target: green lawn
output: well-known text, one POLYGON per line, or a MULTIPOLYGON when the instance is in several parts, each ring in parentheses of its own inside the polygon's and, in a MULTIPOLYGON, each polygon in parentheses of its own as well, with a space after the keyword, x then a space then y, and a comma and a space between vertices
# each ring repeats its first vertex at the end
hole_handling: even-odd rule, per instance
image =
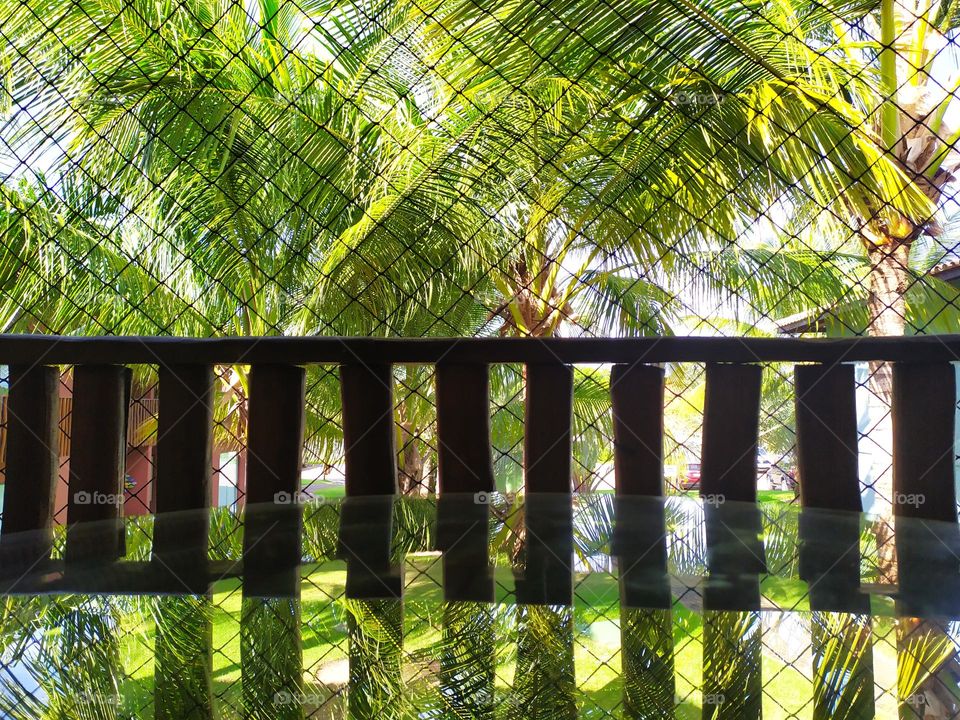
MULTIPOLYGON (((794 542, 796 514, 789 504, 793 493, 761 491, 767 534, 777 528, 776 542, 768 543, 768 574, 760 578, 764 601, 795 612, 766 611, 761 614, 763 635, 762 678, 765 687, 764 718, 811 718, 811 656, 806 584, 797 579, 794 542), (784 649, 784 637, 794 637, 792 648, 784 649)), ((624 692, 620 629, 622 620, 618 582, 614 573, 594 572, 576 576, 574 608, 550 612, 571 614, 577 701, 584 717, 616 711, 624 692)), ((363 606, 343 598, 347 569, 342 561, 331 560, 303 566, 300 614, 304 692, 328 697, 330 682, 345 682, 349 649, 348 629, 350 614, 363 606)), ((437 553, 413 553, 407 556, 403 610, 403 645, 394 676, 403 677, 406 696, 422 703, 435 702, 445 614, 442 590, 442 564, 437 553)), ((242 717, 241 626, 245 608, 239 580, 219 581, 211 597, 213 687, 222 720, 242 717)), ((124 601, 127 612, 121 615, 120 657, 126 678, 122 690, 133 717, 151 717, 156 679, 154 657, 157 639, 153 598, 135 598, 124 601)), ((700 718, 704 617, 696 603, 675 604, 668 622, 673 637, 662 647, 672 647, 679 718, 700 718)), ((489 611, 495 619, 496 689, 502 701, 526 671, 518 669, 516 649, 523 634, 513 594, 513 573, 507 555, 496 554, 497 601, 489 611)), ((879 687, 896 687, 896 652, 891 633, 891 604, 878 601, 874 610, 874 663, 879 687)), ((152 526, 147 517, 128 523, 128 550, 138 557, 147 552, 152 526)), ((215 515, 217 532, 233 542, 232 554, 240 551, 237 517, 221 513, 215 515)), ((400 524, 428 522, 432 516, 429 507, 412 504, 400 524)), ((266 626, 265 647, 282 653, 284 633, 266 626)), ((878 708, 877 717, 896 716, 891 693, 886 693, 878 708)), ((330 553, 330 537, 313 546, 320 557, 330 553)), ((329 701, 339 709, 323 718, 343 717, 342 698, 329 701)), ((392 642, 381 646, 384 659, 400 651, 392 642)), ((315 531, 327 522, 323 514, 307 526, 315 531)), ((250 615, 261 622, 270 612, 250 615)), ((420 547, 433 541, 420 537, 420 547)))
MULTIPOLYGON (((620 656, 620 625, 619 592, 616 578, 603 572, 577 577, 573 632, 577 700, 586 715, 599 710, 614 712, 622 700, 623 680, 620 656)), ((306 567, 301 592, 301 618, 305 693, 325 694, 329 691, 315 681, 318 673, 344 674, 348 652, 347 609, 342 596, 346 575, 343 562, 333 561, 306 567)), ((421 554, 408 559, 404 611, 403 675, 412 696, 432 697, 430 688, 437 682, 437 660, 442 641, 443 601, 441 587, 441 564, 435 555, 421 554)), ((219 582, 213 595, 213 678, 215 694, 223 707, 241 708, 240 632, 243 600, 237 580, 219 582)), ((703 618, 678 603, 673 609, 672 620, 678 718, 700 718, 703 618)), ((765 685, 764 718, 810 718, 811 685, 809 676, 779 655, 776 646, 763 648, 762 675, 765 685)), ((154 628, 151 618, 132 614, 124 620, 123 664, 130 676, 124 690, 141 704, 149 704, 152 699, 154 628)), ((516 655, 510 651, 516 636, 499 637, 496 691, 506 696, 515 682, 516 655)), ((503 628, 515 627, 516 607, 511 603, 512 575, 508 568, 497 568, 499 596, 494 612, 503 615, 503 628)), ((879 641, 874 648, 875 664, 881 668, 897 667, 894 647, 879 641)), ((764 583, 764 595, 775 595, 779 601, 790 602, 790 585, 769 577, 764 583)), ((786 615, 772 611, 761 616, 764 632, 774 636, 774 628, 786 615)), ((890 621, 878 618, 878 626, 890 621)))

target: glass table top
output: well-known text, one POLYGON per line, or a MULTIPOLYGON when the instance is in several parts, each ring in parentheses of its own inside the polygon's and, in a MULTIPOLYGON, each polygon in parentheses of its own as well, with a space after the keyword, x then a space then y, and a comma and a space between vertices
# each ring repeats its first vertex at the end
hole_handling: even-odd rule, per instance
POLYGON ((623 500, 607 495, 508 497, 494 495, 429 498, 286 499, 239 513, 224 510, 122 520, 125 556, 116 562, 64 561, 66 532, 55 529, 53 560, 26 567, 17 551, 37 538, 5 539, 0 557, 0 718, 537 718, 947 718, 960 712, 960 592, 957 526, 897 518, 894 529, 897 563, 890 568, 878 548, 878 520, 855 514, 804 510, 791 503, 706 503, 692 497, 623 500), (186 541, 199 521, 209 530, 206 548, 199 550, 186 541), (158 554, 151 545, 160 532, 186 540, 158 554))

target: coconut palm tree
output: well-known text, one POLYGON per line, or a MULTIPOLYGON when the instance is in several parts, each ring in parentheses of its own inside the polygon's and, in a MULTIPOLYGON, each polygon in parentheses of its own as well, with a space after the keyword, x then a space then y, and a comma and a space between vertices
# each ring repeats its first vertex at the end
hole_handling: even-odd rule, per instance
MULTIPOLYGON (((806 73, 798 90, 782 79, 815 56, 800 38, 766 58, 762 71, 732 73, 745 50, 702 23, 693 27, 693 38, 716 53, 717 67, 699 70, 701 50, 688 39, 650 65, 636 68, 629 58, 680 38, 675 11, 653 6, 642 10, 639 27, 608 17, 581 40, 530 31, 539 11, 507 4, 490 15, 465 2, 430 5, 261 2, 249 8, 228 0, 160 4, 101 0, 86 8, 44 3, 9 10, 9 57, 21 58, 11 76, 9 151, 18 158, 54 140, 62 153, 50 161, 52 198, 67 205, 60 226, 80 225, 95 216, 88 238, 101 240, 117 269, 107 276, 108 315, 80 248, 66 252, 56 231, 47 251, 78 274, 80 282, 56 286, 61 294, 88 286, 82 303, 65 299, 51 328, 67 332, 434 334, 668 334, 685 299, 669 283, 683 272, 767 306, 775 287, 779 312, 824 304, 852 284, 815 256, 728 251, 752 220, 789 186, 837 216, 879 197, 925 207, 926 199, 897 189, 905 183, 900 169, 881 162, 869 132, 845 133, 865 117, 852 106, 845 115, 814 113, 810 104, 828 96, 821 85, 840 82, 842 71, 823 59, 822 78, 806 73), (755 112, 773 92, 784 117, 755 112), (730 102, 689 102, 703 88, 730 102), (817 142, 792 140, 791 126, 800 124, 817 142), (769 148, 786 132, 789 152, 772 154, 769 148), (493 32, 504 22, 522 29, 512 36, 493 32), (853 189, 837 177, 841 171, 859 179, 853 189), (816 164, 827 180, 802 174, 816 164), (731 272, 756 278, 741 287, 731 272), (836 144, 823 162, 818 148, 836 144), (730 128, 748 128, 729 142, 730 128), (805 292, 790 292, 802 278, 805 292), (62 32, 49 32, 48 16, 62 32)), ((790 13, 782 7, 752 41, 765 44, 790 13)), ((25 297, 51 273, 23 273, 25 297)), ((574 21, 579 5, 557 3, 558 18, 574 21)), ((815 13, 801 24, 812 33, 826 17, 815 13)), ((242 368, 235 384, 242 397, 242 368)))
MULTIPOLYGON (((237 2, 149 3, 102 1, 85 8, 42 5, 7 12, 3 27, 11 28, 4 56, 28 58, 32 70, 11 77, 6 151, 15 160, 39 144, 62 149, 47 160, 48 176, 12 177, 3 185, 4 321, 5 330, 96 334, 269 335, 295 331, 292 314, 315 281, 315 267, 347 231, 371 213, 377 186, 402 181, 422 128, 396 106, 405 91, 369 71, 403 44, 391 34, 403 21, 402 11, 379 32, 370 32, 358 10, 345 7, 323 28, 313 24, 328 8, 305 4, 260 2, 256 12, 237 2), (61 32, 51 32, 43 19, 53 19, 61 32)), ((470 334, 487 312, 459 288, 464 276, 430 302, 396 302, 383 312, 333 297, 311 309, 312 331, 339 334, 470 334)), ((307 435, 317 455, 335 458, 339 390, 328 373, 317 373, 310 392, 307 435)), ((227 435, 242 437, 245 429, 246 367, 223 368, 225 395, 219 423, 227 435)), ((399 405, 412 438, 426 423, 415 413, 422 382, 408 385, 399 405)), ((423 473, 416 442, 404 438, 400 467, 409 475, 423 473)), ((444 260, 428 255, 422 264, 444 267, 444 260)))

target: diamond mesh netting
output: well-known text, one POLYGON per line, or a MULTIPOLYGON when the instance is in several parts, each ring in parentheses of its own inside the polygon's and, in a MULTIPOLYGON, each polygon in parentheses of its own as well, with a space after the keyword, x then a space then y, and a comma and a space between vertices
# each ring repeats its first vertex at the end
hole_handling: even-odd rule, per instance
MULTIPOLYGON (((960 331, 960 208, 955 200, 960 132, 960 5, 946 0, 411 0, 5 0, 0 12, 0 332, 68 335, 489 337, 784 336, 935 335, 960 331)), ((331 547, 345 479, 339 371, 328 364, 307 367, 303 490, 311 555, 301 603, 241 598, 239 586, 220 588, 209 598, 61 598, 51 602, 5 598, 3 717, 209 717, 207 681, 223 717, 283 717, 296 708, 318 717, 481 717, 669 717, 751 717, 841 717, 817 678, 843 675, 845 717, 885 716, 950 717, 960 708, 955 627, 907 618, 870 621, 867 615, 744 612, 711 616, 676 577, 674 611, 619 607, 614 567, 597 509, 614 486, 610 367, 575 367, 571 487, 585 496, 575 540, 582 573, 573 606, 557 608, 505 602, 479 608, 439 601, 428 593, 438 582, 428 518, 439 485, 435 367, 410 364, 393 367, 398 479, 408 522, 399 522, 398 559, 409 552, 405 604, 344 598, 344 570, 331 547), (178 667, 199 697, 187 703, 162 665, 178 667), (270 656, 261 673, 240 683, 241 657, 270 656), (93 679, 111 691, 69 685, 74 660, 93 679), (281 641, 291 625, 303 629, 302 658, 281 641), (213 622, 212 650, 182 644, 213 622), (745 658, 744 672, 727 678, 730 654, 745 658), (11 659, 45 668, 43 681, 11 659), (810 635, 810 644, 788 642, 794 631, 810 635)), ((766 363, 763 370, 758 461, 768 574, 762 597, 792 609, 798 496, 792 363, 766 363)), ((702 576, 706 562, 701 518, 683 496, 699 489, 705 366, 671 362, 665 366, 665 485, 671 500, 671 574, 702 576)), ((211 559, 234 560, 242 553, 250 365, 216 366, 211 559)), ((158 424, 158 367, 140 364, 132 377, 123 504, 128 559, 150 554, 158 424)), ((883 519, 892 508, 890 366, 875 362, 857 364, 860 480, 866 510, 883 519)), ((498 496, 509 509, 523 487, 525 369, 505 363, 490 367, 491 442, 498 496)), ((74 370, 62 366, 56 522, 66 522, 74 370)), ((863 582, 890 583, 891 534, 863 532, 863 582)), ((0 365, 0 464, 5 464, 9 371, 0 365)), ((501 565, 511 564, 509 510, 501 508, 501 565)))

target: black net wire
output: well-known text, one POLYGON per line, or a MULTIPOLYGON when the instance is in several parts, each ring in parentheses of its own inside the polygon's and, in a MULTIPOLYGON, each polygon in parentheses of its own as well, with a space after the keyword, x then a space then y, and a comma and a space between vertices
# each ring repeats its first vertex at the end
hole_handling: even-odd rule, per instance
MULTIPOLYGON (((486 6, 481 2, 367 3, 264 2, 65 2, 9 4, 0 18, 4 65, 2 104, 2 324, 4 332, 199 336, 308 334, 402 336, 875 335, 949 332, 958 328, 956 206, 953 197, 956 52, 950 3, 897 7, 889 20, 871 3, 583 3, 486 6)), ((437 485, 431 381, 418 369, 397 370, 398 467, 404 491, 427 494, 437 485)), ((668 487, 693 486, 698 466, 703 375, 691 367, 671 366, 667 397, 668 487)), ((576 487, 599 489, 609 484, 610 438, 603 405, 608 372, 596 367, 578 375, 576 487)), ((761 434, 765 488, 789 490, 795 485, 789 366, 766 371, 761 434)), ((245 368, 223 368, 218 462, 222 505, 242 499, 245 368)), ((885 457, 889 377, 873 366, 863 378, 865 484, 891 503, 885 457)), ((336 377, 312 374, 308 403, 308 461, 322 470, 339 466, 336 377)), ((520 467, 512 405, 522 397, 522 376, 496 378, 496 451, 503 460, 502 490, 514 490, 520 467)), ((137 498, 149 510, 150 441, 138 434, 137 498)), ((136 382, 135 414, 149 427, 155 380, 147 371, 136 382)))
MULTIPOLYGON (((960 241, 955 177, 960 77, 956 3, 907 1, 547 0, 543 2, 262 0, 10 0, 0 11, 0 332, 74 335, 503 337, 826 336, 937 334, 960 331, 960 241)), ((449 664, 436 657, 439 604, 408 600, 402 609, 345 601, 340 577, 319 563, 305 580, 320 594, 298 608, 243 605, 239 589, 215 595, 211 607, 172 601, 155 618, 146 601, 111 611, 109 600, 85 598, 45 610, 82 636, 128 638, 79 663, 98 672, 108 665, 124 703, 81 692, 81 702, 51 710, 52 690, 25 717, 150 716, 158 656, 136 652, 127 640, 196 626, 203 612, 221 613, 213 648, 215 696, 225 716, 276 717, 303 705, 318 717, 343 717, 351 647, 397 647, 354 664, 418 688, 451 686, 449 664), (239 688, 240 654, 265 652, 285 621, 301 623, 305 642, 325 649, 304 672, 336 687, 314 706, 290 696, 255 712, 239 688), (407 631, 404 645, 376 618, 399 614, 407 631), (130 611, 156 630, 136 634, 130 611)), ((718 618, 714 637, 734 637, 732 651, 764 665, 762 685, 746 676, 737 694, 702 686, 703 606, 662 618, 655 611, 625 610, 578 585, 578 605, 552 614, 523 606, 493 606, 483 618, 442 607, 464 636, 504 636, 493 672, 498 706, 542 718, 565 713, 573 696, 583 717, 634 716, 657 698, 651 685, 620 693, 627 666, 617 646, 594 638, 634 623, 677 656, 676 706, 715 708, 717 717, 748 717, 757 701, 769 717, 823 717, 811 679, 825 661, 776 638, 793 632, 791 615, 718 618), (716 700, 733 694, 750 702, 732 711, 716 700)), ((960 672, 942 645, 956 636, 921 623, 855 626, 815 614, 796 621, 817 638, 848 631, 857 639, 839 648, 859 673, 864 644, 895 649, 872 664, 878 717, 899 703, 921 717, 954 717, 960 672)), ((217 367, 210 558, 235 559, 242 549, 249 365, 217 367)), ((779 544, 795 536, 797 478, 792 365, 764 365, 757 478, 768 531, 779 544)), ((429 504, 438 486, 434 368, 406 364, 394 368, 397 471, 402 496, 429 504)), ((134 367, 123 500, 128 558, 149 556, 157 442, 157 368, 134 367)), ((343 448, 338 368, 308 367, 302 500, 322 516, 343 492, 343 448)), ((575 367, 572 488, 581 493, 609 493, 614 485, 609 366, 575 367)), ((665 485, 668 495, 690 495, 698 489, 705 381, 704 365, 671 363, 665 367, 665 485)), ((861 481, 866 509, 883 518, 892 504, 889 367, 866 363, 857 367, 861 481)), ((498 490, 509 499, 523 487, 524 369, 518 365, 491 366, 491 448, 498 490)), ((704 574, 703 540, 690 518, 672 528, 671 569, 681 576, 704 574)), ((62 368, 60 474, 55 519, 67 520, 73 371, 62 368)), ((891 534, 864 532, 863 581, 891 583, 891 534)), ((374 685, 352 716, 401 715, 391 691, 374 685)), ((8 371, 0 365, 0 457, 5 453, 8 371)), ((4 653, 60 653, 23 633, 4 653)), ((9 599, 7 620, 42 634, 9 599)), ((451 717, 439 693, 420 717, 451 717)), ((774 576, 796 577, 789 559, 768 570, 774 576)), ((421 569, 406 576, 436 583, 436 573, 421 569)), ((295 662, 279 653, 279 676, 295 662)), ((679 603, 696 591, 674 588, 679 603)), ((661 668, 653 651, 645 672, 661 668)))
MULTIPOLYGON (((539 717, 543 718, 732 717, 954 717, 956 681, 952 663, 957 651, 956 622, 902 616, 891 598, 877 595, 870 613, 813 610, 800 570, 799 509, 773 501, 759 503, 766 572, 755 576, 760 606, 747 611, 709 609, 708 509, 688 498, 672 498, 654 508, 665 515, 668 530, 664 544, 673 603, 668 609, 628 604, 618 577, 626 559, 611 552, 617 519, 627 519, 610 496, 581 494, 572 504, 572 602, 520 603, 518 569, 531 560, 520 547, 536 541, 515 524, 530 508, 496 493, 486 500, 492 517, 489 539, 496 602, 470 602, 445 599, 443 562, 435 547, 436 502, 426 498, 399 499, 393 510, 392 555, 402 578, 403 598, 359 599, 346 595, 347 569, 337 550, 341 500, 311 501, 304 506, 303 548, 298 597, 247 595, 239 578, 222 579, 206 595, 105 595, 85 594, 5 597, 3 623, 4 653, 0 669, 0 707, 7 718, 94 717, 349 718, 539 717)), ((242 532, 240 517, 226 512, 214 519, 210 556, 239 560, 243 544, 228 539, 242 532)), ((126 561, 148 558, 153 522, 143 518, 127 527, 126 561)), ((870 580, 872 526, 861 527, 863 578, 870 580)))

